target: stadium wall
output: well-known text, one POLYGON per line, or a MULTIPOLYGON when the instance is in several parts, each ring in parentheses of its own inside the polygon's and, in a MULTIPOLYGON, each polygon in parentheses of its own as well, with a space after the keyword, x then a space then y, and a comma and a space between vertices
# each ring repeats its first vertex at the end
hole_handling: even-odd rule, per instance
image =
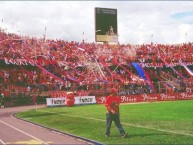
MULTIPOLYGON (((186 93, 175 93, 167 94, 169 93, 165 94, 139 94, 135 95, 121 96, 121 102, 124 103, 128 103, 145 102, 150 102, 163 101, 167 101, 184 100, 193 100, 193 93, 188 93, 188 92, 186 93)), ((99 96, 101 97, 96 97, 97 104, 103 104, 105 102, 105 98, 107 97, 104 96, 99 96)))

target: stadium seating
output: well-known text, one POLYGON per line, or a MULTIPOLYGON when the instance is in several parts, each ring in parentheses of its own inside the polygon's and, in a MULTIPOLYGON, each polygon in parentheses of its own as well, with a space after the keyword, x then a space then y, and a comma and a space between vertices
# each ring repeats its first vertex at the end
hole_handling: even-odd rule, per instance
MULTIPOLYGON (((103 95, 107 93, 108 90, 111 86, 118 87, 120 95, 130 95, 144 93, 165 93, 173 91, 174 92, 193 91, 193 77, 190 72, 193 68, 193 43, 188 43, 176 45, 150 44, 139 45, 109 44, 92 43, 58 40, 43 39, 16 35, 17 34, 6 33, 0 30, 0 76, 1 92, 3 92, 9 96, 16 94, 22 96, 31 96, 32 99, 34 94, 39 97, 46 92, 63 91, 71 91, 86 92, 86 94, 103 95), (139 72, 131 64, 133 61, 143 68, 144 74, 151 78, 142 79, 139 72), (129 56, 129 53, 124 53, 134 49, 136 52, 136 56, 134 57, 129 56), (187 67, 187 68, 181 63, 182 61, 187 67), (189 73, 186 69, 189 68, 189 73)), ((56 92, 54 97, 60 97, 56 92)))

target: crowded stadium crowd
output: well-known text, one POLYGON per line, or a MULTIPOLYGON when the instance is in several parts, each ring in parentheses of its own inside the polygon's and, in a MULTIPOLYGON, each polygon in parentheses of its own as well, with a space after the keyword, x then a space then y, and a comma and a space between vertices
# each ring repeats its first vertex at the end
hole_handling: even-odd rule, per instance
POLYGON ((127 44, 93 43, 69 41, 61 40, 54 40, 42 38, 29 37, 5 32, 1 29, 0 32, 0 58, 1 68, 0 72, 1 86, 1 91, 12 87, 13 89, 18 88, 28 92, 32 91, 40 93, 46 91, 77 90, 75 91, 106 90, 112 86, 116 87, 120 90, 120 94, 155 93, 160 93, 160 87, 165 88, 170 91, 187 91, 187 88, 191 89, 193 85, 193 78, 190 71, 193 69, 193 43, 187 43, 176 45, 151 44, 135 45, 127 44), (149 77, 149 80, 142 79, 132 64, 133 61, 141 66, 149 77), (188 66, 190 73, 184 68, 188 66))

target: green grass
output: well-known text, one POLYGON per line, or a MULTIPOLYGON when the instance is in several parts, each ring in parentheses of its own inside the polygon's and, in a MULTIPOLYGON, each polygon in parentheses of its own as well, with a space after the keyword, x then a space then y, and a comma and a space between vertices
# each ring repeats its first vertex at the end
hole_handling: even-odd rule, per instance
POLYGON ((105 126, 105 109, 104 105, 93 105, 70 107, 66 107, 44 108, 36 110, 31 110, 26 112, 18 113, 17 116, 25 119, 31 121, 53 128, 57 129, 61 131, 66 132, 97 141, 106 144, 181 144, 193 144, 193 101, 189 100, 190 101, 171 101, 155 103, 131 104, 124 104, 120 106, 121 118, 121 122, 126 132, 128 132, 129 136, 128 138, 121 138, 117 129, 113 122, 111 129, 111 134, 109 138, 104 138, 105 126))

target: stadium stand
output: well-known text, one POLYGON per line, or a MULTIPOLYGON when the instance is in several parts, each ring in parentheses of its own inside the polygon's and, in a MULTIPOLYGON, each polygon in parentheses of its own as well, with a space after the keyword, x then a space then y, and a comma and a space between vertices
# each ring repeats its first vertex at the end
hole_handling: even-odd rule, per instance
POLYGON ((128 45, 102 43, 91 43, 60 40, 41 39, 32 37, 21 36, 10 33, 5 33, 1 28, 0 33, 0 77, 1 93, 3 93, 7 99, 16 100, 22 98, 23 104, 35 103, 38 97, 41 103, 43 97, 49 96, 54 97, 60 97, 62 91, 76 91, 77 95, 104 95, 108 93, 108 88, 115 87, 119 90, 119 95, 129 95, 147 93, 160 93, 183 92, 193 92, 193 75, 192 71, 193 67, 193 44, 189 43, 174 45, 152 44, 136 45, 126 44, 128 45))

